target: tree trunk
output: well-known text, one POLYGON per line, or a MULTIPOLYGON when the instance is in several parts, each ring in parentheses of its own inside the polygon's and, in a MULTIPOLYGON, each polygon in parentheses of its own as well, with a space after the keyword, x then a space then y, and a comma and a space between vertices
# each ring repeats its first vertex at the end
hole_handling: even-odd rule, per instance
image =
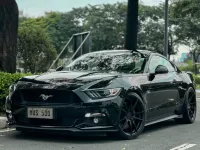
POLYGON ((17 46, 17 42, 18 24, 18 17, 19 13, 17 4, 15 0, 0 0, 0 71, 10 72, 11 73, 15 73, 16 71, 16 62, 17 46))

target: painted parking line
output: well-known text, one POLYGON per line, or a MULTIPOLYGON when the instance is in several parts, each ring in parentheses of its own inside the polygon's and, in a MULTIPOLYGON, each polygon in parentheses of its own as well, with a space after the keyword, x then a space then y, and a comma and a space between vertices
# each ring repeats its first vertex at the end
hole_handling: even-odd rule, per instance
POLYGON ((11 132, 11 131, 15 131, 17 129, 2 129, 4 130, 0 130, 0 133, 11 132))
POLYGON ((186 143, 184 144, 171 149, 169 150, 185 150, 190 148, 196 146, 196 144, 192 144, 186 143))

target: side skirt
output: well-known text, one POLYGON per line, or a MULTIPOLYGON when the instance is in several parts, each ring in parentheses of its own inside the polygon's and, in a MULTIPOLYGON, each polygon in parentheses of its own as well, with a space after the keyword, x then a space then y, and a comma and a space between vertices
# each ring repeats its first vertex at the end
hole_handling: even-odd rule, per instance
POLYGON ((144 125, 147 126, 161 122, 172 119, 177 118, 180 116, 178 115, 174 115, 166 117, 165 117, 154 121, 148 122, 144 125))

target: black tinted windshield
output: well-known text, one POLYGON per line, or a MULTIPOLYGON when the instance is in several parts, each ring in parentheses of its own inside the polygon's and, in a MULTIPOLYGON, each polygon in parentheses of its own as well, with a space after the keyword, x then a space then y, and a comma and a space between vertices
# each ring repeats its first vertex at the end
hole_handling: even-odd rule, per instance
POLYGON ((133 53, 134 54, 128 53, 114 53, 108 52, 110 53, 106 53, 100 52, 102 53, 90 53, 82 56, 77 59, 67 66, 64 70, 79 71, 88 71, 107 72, 112 72, 131 73, 142 73, 143 71, 145 61, 146 60, 139 55, 141 54, 133 53))

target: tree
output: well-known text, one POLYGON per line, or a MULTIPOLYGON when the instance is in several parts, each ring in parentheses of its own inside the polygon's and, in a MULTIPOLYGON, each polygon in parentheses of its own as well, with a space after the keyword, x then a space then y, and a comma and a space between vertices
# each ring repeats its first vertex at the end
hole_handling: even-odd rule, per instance
POLYGON ((18 49, 20 58, 22 58, 22 66, 25 70, 27 72, 35 73, 48 71, 47 70, 48 68, 55 58, 56 54, 56 52, 52 44, 49 36, 44 29, 37 25, 31 24, 30 23, 25 21, 26 22, 23 22, 19 28, 19 32, 18 49))
POLYGON ((19 11, 19 27, 20 25, 20 24, 29 19, 29 17, 24 15, 24 12, 23 11, 19 11))
POLYGON ((73 9, 74 15, 76 16, 77 20, 81 20, 81 23, 84 31, 88 31, 88 30, 92 32, 92 40, 93 44, 92 47, 93 51, 96 51, 106 49, 114 49, 124 44, 124 38, 126 15, 127 5, 124 3, 116 3, 112 5, 110 4, 96 5, 92 6, 90 5, 86 6, 86 7, 73 9))
MULTIPOLYGON (((174 0, 171 8, 172 16, 174 19, 175 24, 176 22, 177 27, 175 31, 175 33, 181 43, 190 47, 190 53, 193 55, 194 63, 196 63, 199 57, 200 53, 200 28, 199 24, 200 16, 200 9, 199 11, 200 5, 199 0, 174 0)), ((198 66, 194 65, 195 69, 195 75, 197 72, 197 67, 198 66)))
MULTIPOLYGON (((127 3, 119 2, 114 4, 90 5, 83 7, 79 8, 75 8, 71 11, 65 13, 55 12, 47 12, 44 17, 32 18, 28 18, 27 23, 31 24, 35 24, 45 29, 49 34, 51 38, 53 45, 56 49, 58 54, 67 42, 72 35, 79 32, 91 31, 92 35, 92 50, 95 51, 106 49, 120 49, 124 48, 125 40, 125 32, 127 13, 127 3)), ((139 13, 139 25, 138 32, 139 30, 138 48, 142 48, 145 47, 146 49, 162 53, 164 46, 164 9, 164 5, 156 6, 147 6, 141 3, 140 2, 139 13)), ((174 32, 170 32, 169 49, 170 54, 172 54, 176 51, 175 47, 176 43, 174 40, 174 32)))
POLYGON ((18 8, 17 4, 15 0, 1 0, 0 3, 0 70, 12 73, 16 72, 16 49, 17 41, 18 23, 18 8))
POLYGON ((73 34, 80 32, 82 32, 81 28, 79 24, 79 21, 75 19, 74 13, 73 11, 71 12, 64 13, 58 12, 46 12, 44 16, 35 18, 28 18, 28 19, 26 23, 29 24, 35 24, 45 29, 48 33, 51 39, 53 45, 58 53, 60 53, 62 49, 68 41, 73 34))
MULTIPOLYGON (((92 31, 92 35, 93 49, 94 51, 99 50, 106 49, 110 49, 123 48, 125 43, 125 38, 124 40, 126 23, 127 13, 127 3, 123 2, 122 3, 118 2, 119 3, 111 4, 95 5, 93 6, 89 5, 85 7, 73 9, 74 15, 79 20, 80 20, 83 25, 83 29, 92 31)), ((143 24, 141 23, 148 21, 149 18, 156 21, 163 16, 162 8, 155 6, 147 6, 141 3, 140 2, 139 13, 139 28, 138 30, 140 31, 143 24)), ((164 37, 164 32, 163 34, 163 39, 164 37)))
MULTIPOLYGON (((141 49, 145 49, 163 54, 164 46, 164 4, 160 4, 159 6, 149 6, 141 5, 141 12, 142 12, 140 16, 140 29, 138 35, 138 48, 141 49)), ((176 53, 178 50, 179 42, 176 37, 174 31, 175 26, 173 21, 170 21, 169 24, 169 33, 168 52, 169 56, 176 53)))

